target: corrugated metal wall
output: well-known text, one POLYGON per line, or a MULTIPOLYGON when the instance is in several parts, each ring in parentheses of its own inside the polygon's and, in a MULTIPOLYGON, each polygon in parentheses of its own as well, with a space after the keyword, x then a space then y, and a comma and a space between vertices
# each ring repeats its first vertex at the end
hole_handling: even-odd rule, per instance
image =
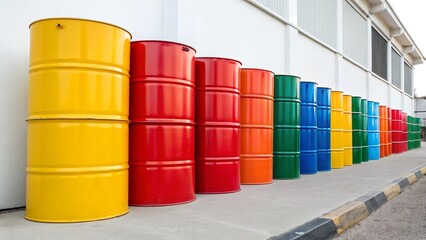
POLYGON ((286 11, 286 7, 288 2, 288 0, 255 0, 255 2, 259 3, 269 9, 276 13, 280 16, 284 18, 284 19, 288 19, 288 11, 286 11))
POLYGON ((331 47, 336 48, 337 42, 337 2, 334 0, 298 0, 298 25, 307 32, 315 37, 331 46, 331 47))
POLYGON ((367 59, 367 47, 368 43, 367 30, 367 22, 347 1, 343 1, 342 7, 343 23, 343 53, 353 60, 366 67, 367 59))

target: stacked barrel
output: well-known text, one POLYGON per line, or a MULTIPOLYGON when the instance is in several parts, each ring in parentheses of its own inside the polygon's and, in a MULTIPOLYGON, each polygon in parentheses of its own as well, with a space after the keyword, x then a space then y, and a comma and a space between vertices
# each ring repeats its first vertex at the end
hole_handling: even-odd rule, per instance
POLYGON ((262 184, 271 183, 273 179, 272 170, 273 165, 272 161, 273 157, 273 90, 273 82, 274 74, 270 71, 258 69, 242 69, 241 72, 241 184, 262 184))
POLYGON ((128 210, 128 100, 129 84, 130 34, 125 30, 109 24, 88 20, 59 18, 41 20, 31 24, 30 29, 31 33, 29 83, 29 101, 27 161, 26 219, 44 222, 77 222, 104 219, 125 214, 128 210))
POLYGON ((387 146, 387 151, 388 155, 391 155, 393 151, 392 150, 392 146, 393 142, 392 137, 392 109, 389 107, 387 107, 387 127, 388 125, 387 134, 388 139, 387 146))
POLYGON ((352 96, 348 95, 343 95, 343 132, 344 154, 344 165, 346 166, 350 166, 353 164, 352 147, 352 96))
POLYGON ((407 117, 407 113, 403 112, 402 113, 402 137, 403 147, 402 151, 407 151, 408 149, 408 132, 407 117))
POLYGON ((407 118, 407 126, 408 132, 407 130, 408 140, 408 150, 412 150, 414 147, 414 118, 408 115, 407 118))
POLYGON ((369 160, 368 140, 368 131, 367 127, 368 123, 367 106, 367 100, 365 99, 361 99, 361 106, 362 126, 362 133, 363 131, 362 138, 362 161, 364 162, 368 162, 369 160))
POLYGON ((344 150, 343 137, 343 92, 339 91, 331 91, 331 117, 330 121, 331 129, 331 141, 330 139, 331 147, 331 168, 344 168, 344 158, 343 154, 344 150))
POLYGON ((379 160, 380 158, 380 141, 379 120, 379 102, 369 101, 367 102, 368 114, 368 142, 369 160, 379 160))
POLYGON ((273 175, 274 179, 295 179, 300 177, 300 94, 300 78, 296 76, 284 75, 274 75, 274 128, 273 147, 274 151, 273 164, 273 175))
POLYGON ((362 144, 363 132, 362 128, 363 126, 363 122, 361 110, 361 97, 355 96, 353 96, 352 99, 352 145, 353 147, 352 152, 352 156, 353 164, 358 164, 362 163, 362 144))
POLYGON ((300 174, 316 174, 318 170, 317 157, 317 83, 313 82, 300 82, 300 102, 301 100, 300 109, 300 174))
POLYGON ((402 153, 403 151, 403 145, 402 138, 403 140, 402 133, 402 110, 392 109, 392 153, 402 153))
POLYGON ((380 157, 382 158, 389 155, 387 147, 388 141, 388 121, 387 112, 388 114, 387 107, 385 106, 379 106, 380 116, 380 157))
POLYGON ((415 138, 414 136, 415 142, 415 148, 417 148, 421 147, 421 119, 417 117, 415 119, 415 128, 414 133, 415 131, 415 138))
POLYGON ((235 60, 222 58, 196 58, 195 63, 196 94, 195 97, 195 124, 196 122, 195 135, 196 193, 226 193, 235 192, 240 190, 240 73, 241 63, 235 60))
POLYGON ((317 90, 317 147, 318 171, 331 171, 330 140, 330 99, 331 89, 324 87, 318 87, 317 90))
POLYGON ((194 151, 195 89, 195 81, 194 70, 195 50, 190 47, 181 44, 161 41, 136 41, 131 43, 130 111, 129 162, 130 166, 129 187, 129 204, 137 206, 159 206, 185 203, 195 200, 194 186, 195 182, 194 151))

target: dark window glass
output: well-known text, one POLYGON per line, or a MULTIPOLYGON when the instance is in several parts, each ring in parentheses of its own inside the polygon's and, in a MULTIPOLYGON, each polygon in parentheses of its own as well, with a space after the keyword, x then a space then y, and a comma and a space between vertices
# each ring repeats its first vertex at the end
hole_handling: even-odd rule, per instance
POLYGON ((392 53, 391 57, 392 63, 392 70, 391 68, 392 74, 392 84, 398 88, 401 89, 401 58, 399 54, 393 49, 392 48, 392 53))
POLYGON ((378 75, 379 76, 387 80, 387 42, 373 27, 372 30, 372 71, 378 75))
POLYGON ((412 95, 412 68, 406 63, 404 63, 404 90, 406 94, 412 95))

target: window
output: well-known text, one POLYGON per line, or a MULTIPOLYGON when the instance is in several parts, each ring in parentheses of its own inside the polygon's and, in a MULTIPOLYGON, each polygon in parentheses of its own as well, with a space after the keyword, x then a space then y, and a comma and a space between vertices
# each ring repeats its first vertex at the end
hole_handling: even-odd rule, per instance
POLYGON ((387 42, 373 27, 372 30, 372 71, 378 75, 379 76, 387 80, 387 42))
POLYGON ((290 0, 256 0, 254 1, 262 5, 270 10, 274 12, 281 17, 285 19, 288 19, 286 8, 287 5, 288 6, 287 2, 290 0))
POLYGON ((412 93, 412 68, 406 63, 404 63, 404 92, 410 95, 411 97, 412 93))
POLYGON ((366 66, 367 58, 367 46, 368 42, 367 31, 367 22, 347 1, 343 1, 342 9, 343 19, 343 50, 344 54, 351 58, 351 59, 364 66, 366 66))
POLYGON ((401 57, 392 47, 391 63, 392 61, 392 84, 398 88, 401 89, 401 57))
POLYGON ((298 26, 313 36, 317 38, 332 47, 336 49, 337 41, 337 21, 336 23, 337 15, 337 1, 333 0, 298 0, 298 26))

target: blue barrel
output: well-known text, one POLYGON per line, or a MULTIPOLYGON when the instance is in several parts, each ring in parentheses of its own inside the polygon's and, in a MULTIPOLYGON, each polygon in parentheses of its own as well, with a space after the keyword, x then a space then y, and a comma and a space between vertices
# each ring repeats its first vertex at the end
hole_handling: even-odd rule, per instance
POLYGON ((317 91, 317 83, 313 82, 300 82, 300 98, 301 102, 300 109, 300 153, 300 174, 316 174, 318 170, 317 163, 317 97, 316 99, 317 91))
POLYGON ((380 133, 379 120, 380 122, 379 115, 379 104, 378 102, 368 101, 367 104, 368 122, 367 126, 368 134, 368 154, 369 160, 379 160, 380 158, 380 133))
POLYGON ((318 87, 317 90, 317 161, 318 171, 331 171, 330 141, 330 113, 331 109, 330 104, 331 104, 330 99, 331 89, 324 87, 318 87))

